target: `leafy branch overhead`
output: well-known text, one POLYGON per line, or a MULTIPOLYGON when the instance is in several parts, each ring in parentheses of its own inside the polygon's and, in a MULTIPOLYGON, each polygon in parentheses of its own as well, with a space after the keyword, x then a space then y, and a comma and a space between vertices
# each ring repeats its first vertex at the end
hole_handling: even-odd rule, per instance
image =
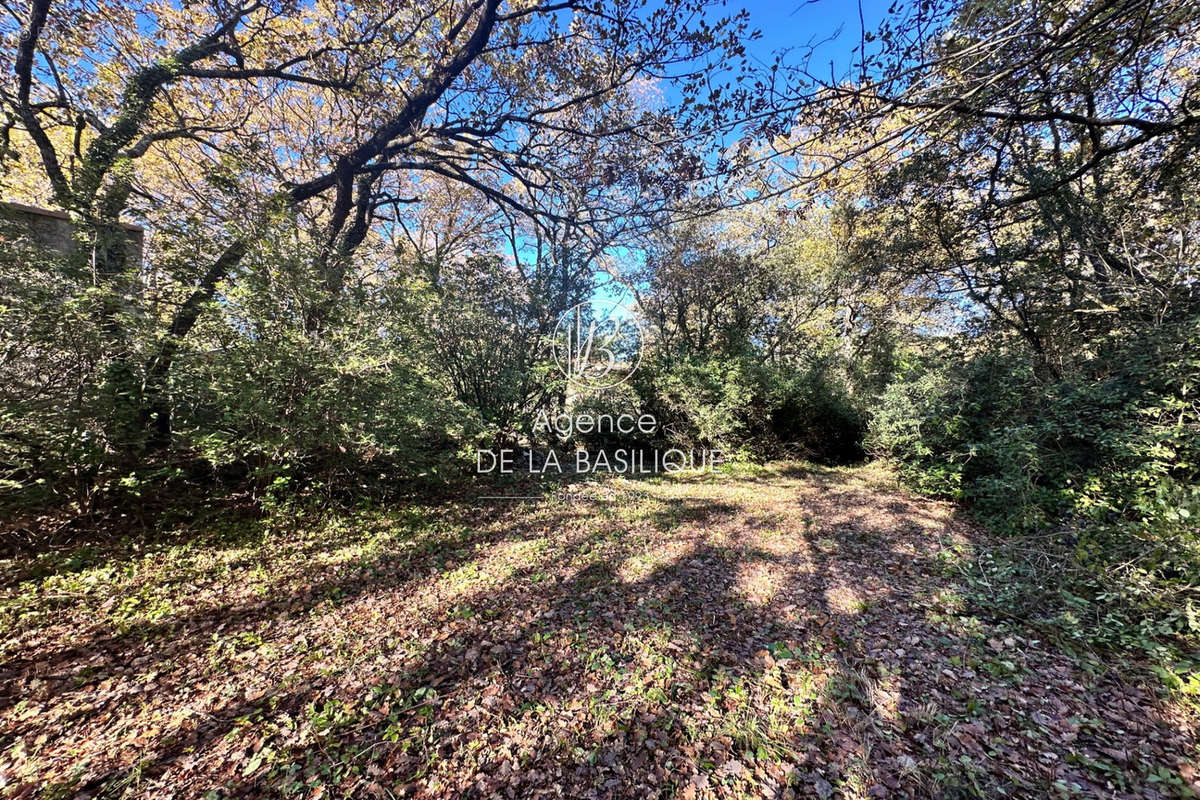
MULTIPOLYGON (((102 286, 123 280, 125 251, 115 223, 124 213, 198 214, 202 225, 225 232, 208 264, 193 271, 193 292, 164 327, 159 347, 145 367, 151 392, 166 379, 180 340, 192 330, 199 312, 260 238, 265 214, 320 211, 327 251, 320 259, 331 295, 343 289, 345 264, 389 202, 394 176, 421 173, 462 184, 497 205, 542 224, 568 224, 609 242, 624 227, 665 212, 683 188, 699 179, 696 156, 683 149, 705 125, 699 114, 680 119, 640 92, 659 80, 677 80, 690 92, 697 62, 733 50, 745 22, 734 18, 690 33, 676 22, 698 14, 703 4, 672 2, 650 10, 640 3, 607 10, 584 2, 531 3, 503 9, 501 2, 387 3, 331 8, 325 17, 293 4, 260 3, 188 7, 70 4, 38 0, 7 33, 19 46, 11 68, 16 85, 4 88, 9 140, 16 124, 33 142, 55 203, 76 220, 102 286), (573 198, 570 217, 554 210, 557 197, 573 198), (159 34, 152 40, 142 36, 138 25, 153 25, 159 34), (96 52, 115 47, 111 62, 96 62, 96 52), (208 180, 193 183, 197 165, 208 180), (233 169, 236 182, 220 177, 233 169)), ((140 415, 166 435, 170 412, 151 400, 140 415)))

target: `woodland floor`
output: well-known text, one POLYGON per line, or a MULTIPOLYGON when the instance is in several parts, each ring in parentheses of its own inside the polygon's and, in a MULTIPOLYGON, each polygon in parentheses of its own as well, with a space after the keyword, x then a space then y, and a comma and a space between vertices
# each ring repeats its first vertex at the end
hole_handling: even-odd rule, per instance
POLYGON ((461 502, 313 519, 182 524, 147 543, 83 549, 0 562, 0 796, 9 797, 763 797, 1193 797, 1197 720, 1127 668, 1067 657, 1024 628, 975 615, 955 576, 988 542, 948 505, 907 497, 880 467, 830 470, 783 464, 701 477, 575 484, 541 500, 509 505, 461 502))

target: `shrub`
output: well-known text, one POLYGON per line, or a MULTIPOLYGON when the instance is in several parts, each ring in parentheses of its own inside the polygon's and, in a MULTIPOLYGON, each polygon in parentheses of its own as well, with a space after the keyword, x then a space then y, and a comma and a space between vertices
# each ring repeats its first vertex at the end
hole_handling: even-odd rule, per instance
POLYGON ((804 369, 768 364, 749 356, 694 358, 648 370, 638 385, 663 427, 665 435, 675 443, 693 447, 715 447, 734 457, 756 459, 787 455, 796 455, 835 464, 855 460, 863 454, 861 443, 865 428, 864 415, 848 391, 845 381, 836 370, 820 364, 804 369))
POLYGON ((325 320, 319 336, 310 332, 305 312, 311 305, 302 261, 277 258, 251 264, 260 275, 247 277, 200 326, 192 348, 179 357, 172 383, 177 449, 196 452, 212 465, 238 467, 262 487, 282 478, 295 484, 319 484, 331 491, 373 489, 372 484, 433 480, 469 467, 471 448, 487 427, 480 415, 453 398, 449 385, 424 364, 419 351, 409 345, 410 320, 385 293, 375 292, 344 298, 338 313, 325 320))
POLYGON ((71 279, 71 266, 64 257, 32 245, 18 227, 0 220, 0 495, 2 507, 67 502, 86 513, 94 499, 96 479, 109 465, 122 411, 112 399, 130 396, 130 385, 117 385, 121 376, 104 349, 104 333, 95 313, 105 299, 100 291, 71 279))
POLYGON ((1193 646, 1200 642, 1191 589, 1200 579, 1200 402, 1200 326, 1193 320, 1152 331, 1138 340, 1113 338, 1096 344, 1090 357, 1059 377, 1038 376, 1027 353, 995 347, 927 358, 905 366, 883 394, 870 423, 867 443, 872 452, 895 460, 906 482, 921 492, 966 500, 974 514, 994 531, 1014 535, 1041 533, 1039 570, 1018 568, 1024 557, 1010 554, 1009 578, 1025 585, 1020 603, 1009 598, 1005 605, 1055 617, 1077 636, 1095 642, 1153 648, 1166 641, 1193 646))

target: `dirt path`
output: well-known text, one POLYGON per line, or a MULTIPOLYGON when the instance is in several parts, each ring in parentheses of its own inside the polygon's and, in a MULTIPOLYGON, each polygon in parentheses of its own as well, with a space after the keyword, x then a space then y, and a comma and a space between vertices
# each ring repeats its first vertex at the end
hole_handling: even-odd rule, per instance
POLYGON ((176 533, 138 551, 72 553, 7 563, 0 598, 0 796, 319 797, 1146 797, 1193 796, 1197 744, 1190 722, 1147 689, 1108 670, 1086 670, 1023 630, 976 618, 953 581, 956 563, 984 544, 949 506, 906 497, 876 468, 815 472, 787 465, 729 475, 654 482, 611 481, 576 487, 545 501, 495 509, 466 504, 305 521, 274 530, 257 521, 176 533))

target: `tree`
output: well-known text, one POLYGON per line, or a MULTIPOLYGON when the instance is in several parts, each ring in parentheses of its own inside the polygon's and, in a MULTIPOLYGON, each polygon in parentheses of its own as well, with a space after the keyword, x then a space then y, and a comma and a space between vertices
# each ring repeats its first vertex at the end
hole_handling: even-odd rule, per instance
POLYGON ((774 124, 801 122, 773 141, 773 152, 785 159, 791 180, 825 179, 824 186, 862 196, 879 222, 868 248, 907 274, 934 282, 945 296, 961 295, 970 314, 1018 334, 1033 352, 1045 377, 1055 377, 1073 357, 1089 352, 1081 343, 1111 328, 1145 327, 1195 312, 1194 203, 1188 199, 1200 129, 1196 64, 1200 54, 1200 8, 1186 0, 1168 3, 1097 1, 1070 7, 1023 0, 950 2, 914 5, 889 19, 876 33, 864 31, 859 61, 847 77, 834 82, 801 65, 789 73, 797 82, 774 94, 774 124))
POLYGON ((106 355, 125 378, 119 392, 135 405, 132 436, 111 435, 112 445, 126 448, 125 438, 159 448, 171 431, 170 372, 182 345, 224 281, 236 280, 238 265, 278 219, 308 219, 325 300, 312 306, 306 327, 316 336, 336 308, 356 250, 397 204, 411 200, 396 193, 405 174, 430 174, 464 186, 497 206, 539 222, 576 226, 601 234, 671 207, 682 186, 705 175, 705 161, 695 152, 721 111, 712 105, 678 112, 652 97, 657 81, 678 83, 685 101, 701 89, 705 62, 741 56, 742 17, 705 22, 703 1, 607 5, 578 0, 503 3, 499 0, 298 4, 279 0, 184 5, 35 0, 10 13, 1 30, 11 53, 3 92, 5 160, 36 165, 55 204, 73 216, 91 269, 79 275, 105 290, 106 355), (188 219, 204 240, 205 261, 181 271, 152 343, 131 344, 121 310, 146 304, 145 273, 124 262, 118 220, 127 213, 153 220, 188 219))

